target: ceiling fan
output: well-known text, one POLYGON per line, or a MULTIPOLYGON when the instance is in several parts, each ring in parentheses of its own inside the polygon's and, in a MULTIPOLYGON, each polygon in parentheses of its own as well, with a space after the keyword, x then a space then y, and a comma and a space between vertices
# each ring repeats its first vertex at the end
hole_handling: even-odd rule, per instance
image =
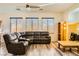
POLYGON ((36 5, 27 4, 24 6, 17 6, 16 10, 20 11, 20 10, 24 9, 29 10, 39 10, 37 9, 42 10, 44 9, 42 7, 49 5, 50 5, 52 4, 44 3, 46 4, 36 5))
POLYGON ((40 6, 36 6, 27 4, 26 3, 25 8, 40 8, 40 6))
POLYGON ((31 11, 33 10, 40 9, 40 6, 30 5, 31 4, 27 4, 23 6, 17 6, 16 9, 18 11, 26 10, 28 11, 32 10, 31 11))

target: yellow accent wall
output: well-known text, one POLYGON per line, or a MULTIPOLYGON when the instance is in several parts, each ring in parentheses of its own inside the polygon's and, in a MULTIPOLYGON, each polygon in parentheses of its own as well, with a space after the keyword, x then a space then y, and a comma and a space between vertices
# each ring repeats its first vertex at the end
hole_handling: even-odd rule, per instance
POLYGON ((71 31, 72 32, 73 32, 77 34, 79 34, 79 23, 68 23, 68 35, 69 33, 68 38, 70 38, 71 31))

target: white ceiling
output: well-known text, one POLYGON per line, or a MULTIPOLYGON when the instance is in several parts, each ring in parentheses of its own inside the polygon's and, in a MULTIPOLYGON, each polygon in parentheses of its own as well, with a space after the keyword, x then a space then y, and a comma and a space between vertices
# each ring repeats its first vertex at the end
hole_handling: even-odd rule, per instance
MULTIPOLYGON (((34 6, 38 6, 42 9, 44 10, 36 9, 33 10, 35 11, 39 11, 37 12, 41 11, 45 11, 46 13, 46 11, 51 12, 64 12, 65 11, 74 5, 73 3, 54 3, 50 4, 49 2, 49 4, 45 3, 28 3, 29 5, 34 6)), ((27 11, 28 12, 24 6, 27 4, 23 3, 7 3, 9 4, 3 3, 5 4, 1 3, 0 4, 0 12, 5 12, 3 13, 8 12, 17 12, 16 8, 20 8, 21 10, 19 11, 24 10, 22 11, 27 11)), ((31 9, 30 13, 32 11, 33 12, 31 9)))

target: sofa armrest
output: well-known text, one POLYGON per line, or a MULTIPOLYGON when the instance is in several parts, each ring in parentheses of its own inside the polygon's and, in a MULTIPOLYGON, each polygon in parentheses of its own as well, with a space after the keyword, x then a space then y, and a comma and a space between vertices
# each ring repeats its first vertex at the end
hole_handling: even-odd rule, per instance
POLYGON ((18 43, 12 43, 10 46, 11 50, 13 48, 16 50, 25 50, 25 46, 26 47, 22 42, 18 43))

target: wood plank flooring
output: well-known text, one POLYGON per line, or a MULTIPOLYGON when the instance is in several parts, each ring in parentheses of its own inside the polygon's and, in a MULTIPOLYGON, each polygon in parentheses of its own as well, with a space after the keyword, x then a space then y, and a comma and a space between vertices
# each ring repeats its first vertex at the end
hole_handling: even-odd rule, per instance
POLYGON ((53 44, 34 44, 30 46, 26 54, 28 55, 26 56, 60 56, 60 55, 52 45, 53 44))
MULTIPOLYGON (((26 54, 22 56, 61 56, 51 44, 34 44, 30 46, 26 52, 26 54)), ((0 55, 5 56, 11 56, 13 54, 9 54, 6 49, 5 44, 0 45, 2 46, 0 49, 0 55)))
MULTIPOLYGON (((33 44, 29 46, 28 50, 26 50, 26 54, 22 56, 61 56, 60 52, 59 51, 58 49, 57 51, 57 46, 53 45, 55 44, 53 43, 49 44, 33 44)), ((0 55, 3 56, 11 56, 13 55, 8 53, 4 42, 1 42, 0 49, 0 55)), ((75 56, 75 55, 68 51, 69 52, 62 52, 67 56, 75 56)))

